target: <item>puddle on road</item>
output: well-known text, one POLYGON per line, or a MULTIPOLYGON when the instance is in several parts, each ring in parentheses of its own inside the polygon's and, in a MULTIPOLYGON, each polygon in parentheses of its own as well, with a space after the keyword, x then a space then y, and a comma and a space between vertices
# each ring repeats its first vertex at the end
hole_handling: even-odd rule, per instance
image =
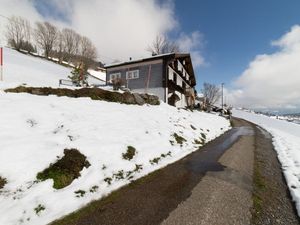
POLYGON ((204 146, 201 151, 196 152, 193 156, 193 158, 187 161, 186 165, 186 169, 191 172, 203 174, 209 171, 223 171, 225 167, 217 161, 229 147, 230 148, 241 136, 254 136, 254 131, 251 127, 243 126, 241 127, 236 127, 225 133, 222 139, 211 143, 204 146))

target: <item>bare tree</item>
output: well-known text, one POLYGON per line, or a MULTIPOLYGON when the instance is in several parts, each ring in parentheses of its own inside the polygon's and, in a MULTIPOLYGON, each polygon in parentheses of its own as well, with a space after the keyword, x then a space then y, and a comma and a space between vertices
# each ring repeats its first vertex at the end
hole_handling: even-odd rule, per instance
POLYGON ((151 55, 156 55, 168 53, 172 53, 179 52, 179 47, 176 43, 169 40, 164 36, 162 35, 157 35, 155 39, 150 46, 149 46, 147 50, 153 54, 151 55))
POLYGON ((29 21, 21 17, 12 16, 9 20, 9 22, 7 26, 6 35, 7 40, 9 45, 19 51, 26 43, 30 43, 31 35, 31 29, 29 21))
POLYGON ((80 46, 81 40, 82 38, 80 34, 79 36, 79 34, 75 32, 73 38, 74 36, 74 42, 75 48, 74 55, 79 55, 80 51, 80 46))
POLYGON ((44 23, 38 22, 36 24, 35 34, 35 38, 37 43, 40 47, 40 48, 44 50, 44 54, 47 59, 53 48, 58 37, 58 30, 55 26, 48 22, 42 22, 44 23))
POLYGON ((78 34, 73 30, 68 28, 64 28, 62 31, 62 37, 64 48, 65 48, 65 52, 69 60, 71 57, 72 56, 74 55, 78 52, 76 52, 78 45, 80 41, 80 35, 78 34))
POLYGON ((58 59, 58 62, 61 64, 66 54, 65 49, 66 48, 64 44, 63 37, 63 36, 62 32, 58 31, 57 34, 57 38, 55 44, 56 55, 58 59))
POLYGON ((219 99, 220 99, 221 95, 220 87, 217 86, 213 84, 207 83, 205 83, 204 82, 202 91, 206 107, 214 105, 219 99))
POLYGON ((94 61, 97 57, 97 52, 96 48, 93 44, 90 39, 84 36, 81 39, 80 43, 80 47, 79 51, 80 61, 85 64, 85 67, 88 68, 94 61))

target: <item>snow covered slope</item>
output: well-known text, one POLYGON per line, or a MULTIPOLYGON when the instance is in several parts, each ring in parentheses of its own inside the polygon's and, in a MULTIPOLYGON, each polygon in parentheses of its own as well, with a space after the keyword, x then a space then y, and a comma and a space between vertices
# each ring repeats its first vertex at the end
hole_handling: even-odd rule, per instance
MULTIPOLYGON (((8 48, 4 48, 4 65, 3 70, 4 78, 4 82, 0 82, 0 89, 18 86, 22 84, 26 84, 27 86, 50 87, 59 87, 59 79, 68 79, 69 74, 70 76, 71 69, 43 59, 20 53, 12 49, 8 48)), ((103 83, 91 77, 88 81, 90 83, 101 84, 103 83)), ((97 73, 95 70, 90 72, 97 73)))
POLYGON ((229 128, 229 122, 221 117, 205 113, 180 110, 165 104, 158 106, 142 106, 128 105, 91 100, 87 98, 73 98, 50 96, 46 97, 26 94, 16 94, 0 92, 0 125, 0 176, 6 178, 8 182, 4 189, 0 190, 0 216, 0 225, 21 224, 46 224, 81 207, 94 199, 98 199, 115 189, 130 182, 127 178, 118 180, 112 175, 120 171, 129 171, 134 169, 137 164, 142 165, 142 170, 133 174, 135 179, 177 160, 198 149, 201 144, 196 144, 195 140, 205 135, 207 141, 214 139, 229 128), (37 174, 57 160, 57 156, 63 156, 64 148, 75 148, 85 155, 91 166, 81 172, 81 176, 69 186, 59 190, 53 189, 53 180, 35 183, 37 174), (133 146, 138 152, 131 161, 123 159, 121 154, 126 152, 127 146, 133 146), (174 137, 175 133, 187 140, 180 146, 174 137), (76 197, 74 191, 82 190, 86 192, 83 197, 76 197), (113 177, 111 186, 103 180, 107 177, 113 177), (46 209, 38 213, 34 211, 40 205, 46 209), (98 186, 97 191, 93 192, 88 191, 94 186, 98 186), (160 158, 157 163, 151 163, 151 159, 160 158), (170 156, 161 157, 169 152, 170 156))
POLYGON ((163 103, 159 106, 146 106, 129 105, 99 101, 94 101, 88 98, 73 98, 50 96, 38 96, 22 93, 17 94, 5 93, 2 89, 25 83, 31 86, 45 86, 58 87, 58 79, 66 79, 71 70, 48 61, 24 55, 10 49, 5 49, 5 60, 4 81, 0 83, 0 177, 5 178, 7 183, 0 191, 0 225, 9 225, 26 224, 41 225, 46 224, 75 210, 95 199, 99 199, 114 190, 136 179, 177 160, 198 149, 202 144, 215 138, 230 128, 230 124, 226 119, 210 114, 180 110, 163 103), (76 148, 85 155, 91 166, 82 170, 80 177, 76 179, 68 186, 58 190, 53 188, 53 180, 37 181, 36 175, 64 155, 64 149, 76 148), (126 153, 128 146, 134 147, 137 152, 130 161, 123 158, 121 154, 126 153), (106 179, 111 178, 111 185, 106 179), (133 177, 127 177, 128 172, 133 177), (75 194, 79 190, 81 195, 75 194), (139 170, 136 170, 138 164, 139 170), (125 176, 116 176, 122 174, 125 176))
POLYGON ((233 110, 233 116, 245 119, 259 125, 271 133, 273 137, 273 143, 278 155, 279 160, 281 163, 284 174, 293 199, 296 203, 296 208, 300 217, 300 125, 297 124, 268 117, 269 116, 260 115, 253 113, 246 112, 238 110, 233 110))

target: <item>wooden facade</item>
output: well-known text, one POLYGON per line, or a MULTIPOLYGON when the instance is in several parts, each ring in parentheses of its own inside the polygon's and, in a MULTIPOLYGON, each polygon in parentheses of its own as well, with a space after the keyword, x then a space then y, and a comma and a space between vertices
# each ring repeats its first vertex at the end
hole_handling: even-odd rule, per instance
POLYGON ((160 99, 169 104, 180 107, 192 106, 194 104, 196 80, 191 59, 190 54, 169 53, 171 54, 167 54, 159 55, 147 58, 109 65, 105 67, 107 72, 106 78, 106 82, 109 83, 116 77, 123 80, 123 82, 127 88, 134 92, 150 93, 157 95, 160 99))

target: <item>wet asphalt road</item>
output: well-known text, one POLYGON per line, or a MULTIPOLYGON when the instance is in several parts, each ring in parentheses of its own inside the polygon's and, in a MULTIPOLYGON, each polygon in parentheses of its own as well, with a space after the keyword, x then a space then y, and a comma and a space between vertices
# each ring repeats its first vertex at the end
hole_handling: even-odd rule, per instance
POLYGON ((250 224, 251 219, 252 195, 252 179, 255 142, 255 133, 258 132, 257 127, 245 121, 234 119, 234 128, 213 141, 207 144, 198 151, 192 153, 181 160, 162 169, 117 191, 112 196, 102 200, 94 202, 90 207, 81 210, 78 216, 68 217, 52 224, 93 225, 152 225, 165 224, 163 225, 214 224, 220 225, 225 224, 250 224))

